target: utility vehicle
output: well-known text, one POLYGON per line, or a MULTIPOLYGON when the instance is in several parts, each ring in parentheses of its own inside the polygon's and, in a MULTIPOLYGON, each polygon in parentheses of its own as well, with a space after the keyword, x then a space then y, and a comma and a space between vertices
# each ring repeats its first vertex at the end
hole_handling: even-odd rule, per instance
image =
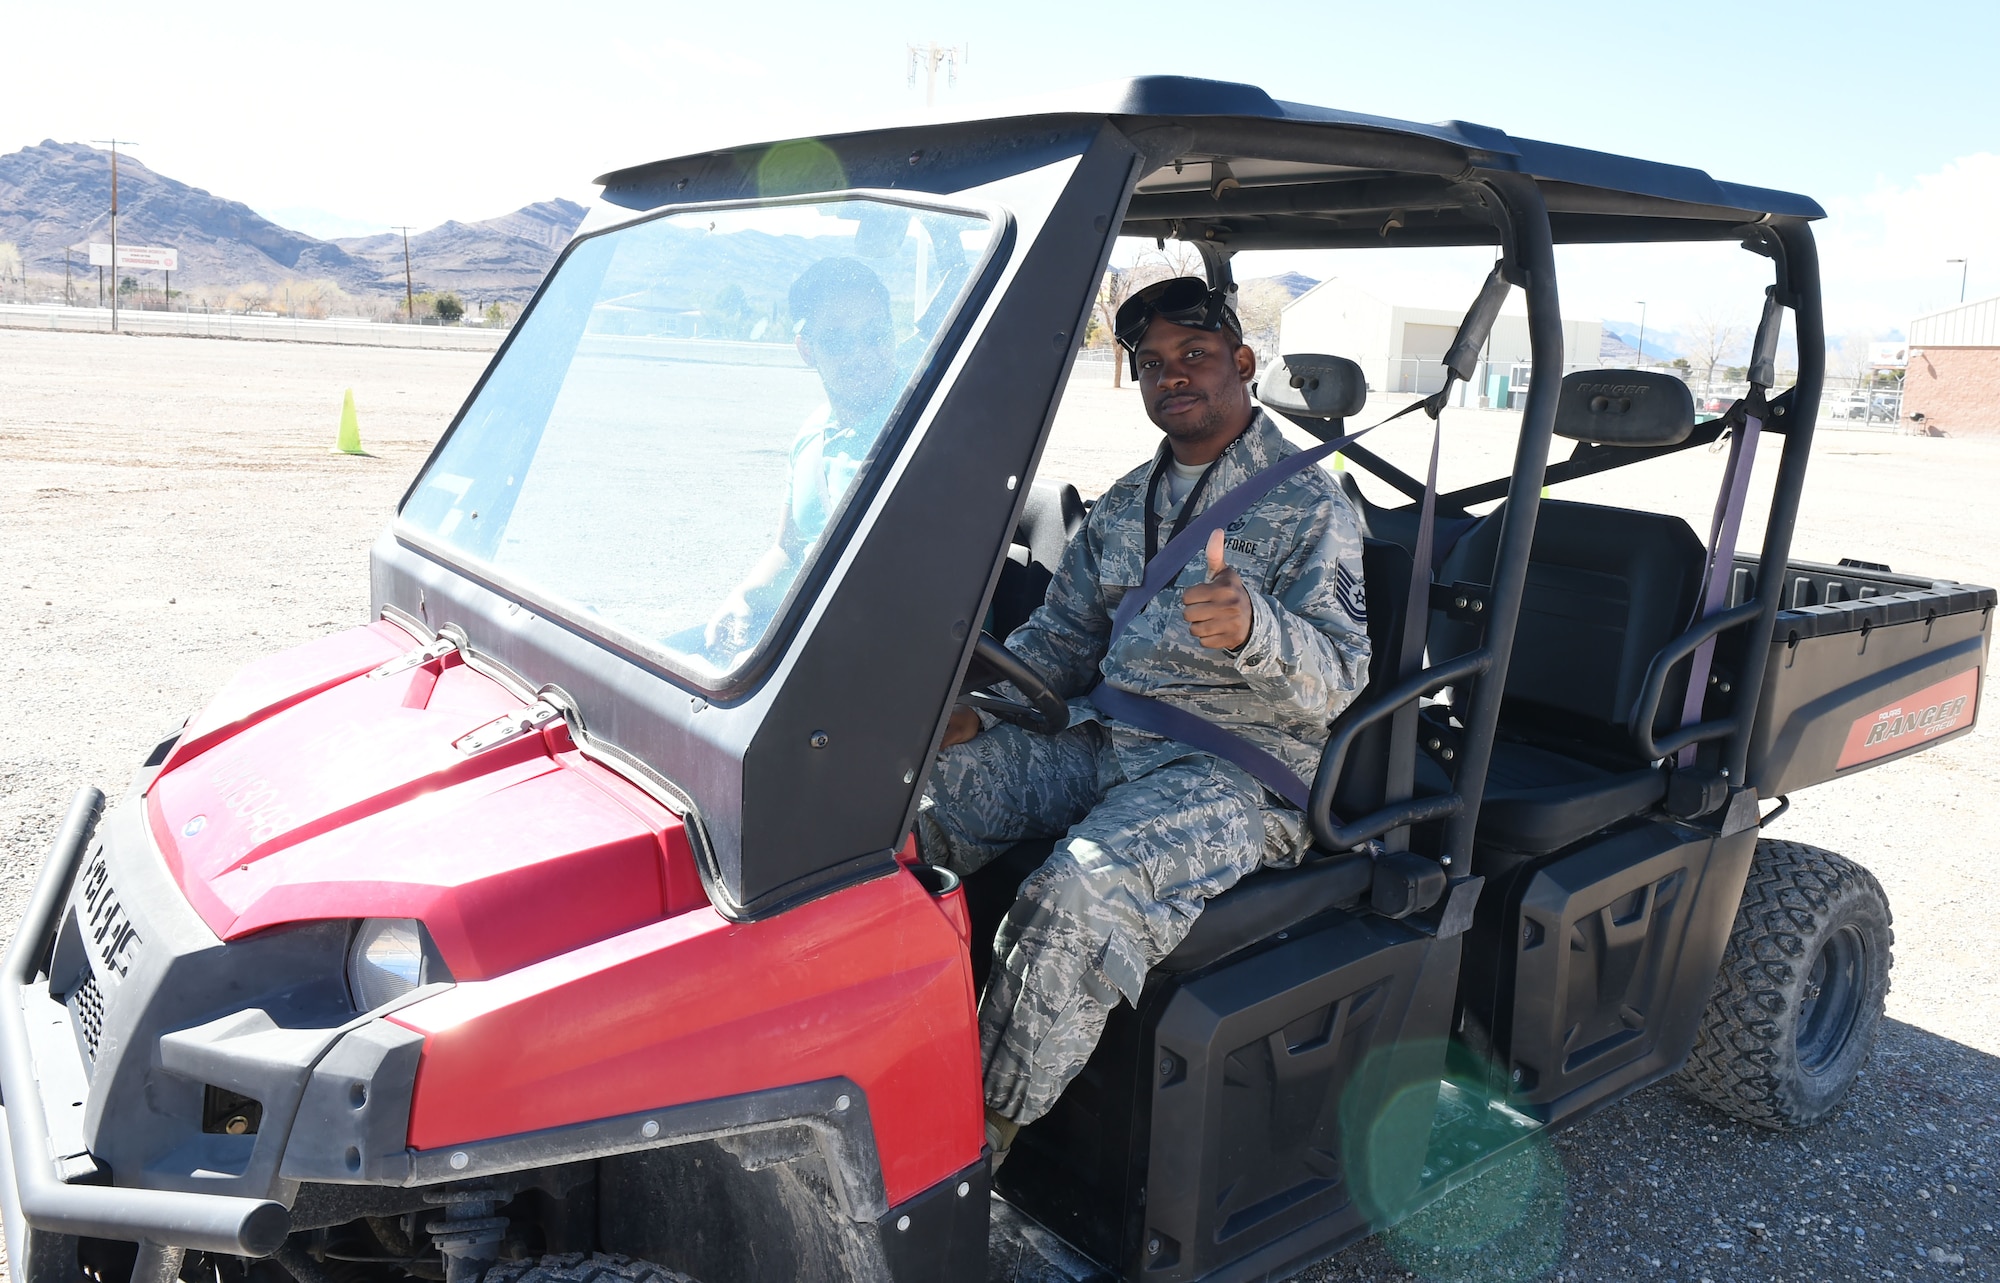
MULTIPOLYGON (((1004 1276, 1183 1280, 1277 1278, 1413 1212, 1543 1136, 1672 1073, 1721 1110, 1773 1127, 1810 1125, 1834 1110, 1873 1042, 1890 966, 1889 911, 1873 878, 1837 855, 1759 837, 1764 803, 1960 736, 1974 726, 1995 592, 1864 565, 1789 560, 1824 372, 1812 200, 1459 123, 1420 125, 1274 101, 1252 86, 1158 77, 1007 115, 708 152, 620 170, 425 465, 371 555, 373 621, 254 664, 152 752, 117 806, 84 788, 61 826, 6 963, 0 1058, 7 1138, 0 1202, 17 1283, 419 1279, 976 1280, 1004 1276), (997 645, 1034 605, 1084 502, 1037 461, 1118 235, 1187 241, 1224 288, 1239 250, 1491 245, 1497 260, 1444 364, 1462 382, 1505 295, 1524 292, 1534 356, 1510 475, 1443 494, 1356 440, 1343 453, 1407 502, 1356 500, 1366 516, 1371 681, 1333 728, 1312 793, 1313 858, 1223 894, 1110 1025, 1087 1069, 989 1181, 974 1010, 996 920, 1047 848, 1024 848, 964 884, 921 863, 911 821, 950 709, 971 688, 1031 728, 1061 721, 1060 699, 997 645), (1654 372, 1564 369, 1553 251, 1558 242, 1738 242, 1770 270, 1749 395, 1698 427, 1686 386, 1654 372), (1728 439, 1709 542, 1679 518, 1547 498, 1543 487, 1728 439), (1733 547, 1758 441, 1782 455, 1759 550, 1733 547), (847 325, 801 332, 796 281, 837 257, 847 325), (1797 333, 1797 378, 1777 387, 1783 320, 1797 333)), ((1258 386, 1274 414, 1338 440, 1367 392, 1344 353, 1287 353, 1258 386)))

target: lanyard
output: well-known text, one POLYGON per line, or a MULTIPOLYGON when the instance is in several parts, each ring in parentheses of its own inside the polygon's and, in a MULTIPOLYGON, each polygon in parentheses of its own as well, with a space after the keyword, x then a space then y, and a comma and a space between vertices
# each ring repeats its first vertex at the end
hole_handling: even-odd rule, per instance
MULTIPOLYGON (((1156 463, 1148 483, 1144 516, 1145 538, 1145 562, 1150 563, 1158 553, 1160 517, 1158 510, 1159 490, 1173 457, 1170 447, 1163 447, 1161 457, 1156 463)), ((1182 503, 1169 532, 1169 540, 1181 534, 1192 516, 1220 457, 1201 472, 1182 503)))

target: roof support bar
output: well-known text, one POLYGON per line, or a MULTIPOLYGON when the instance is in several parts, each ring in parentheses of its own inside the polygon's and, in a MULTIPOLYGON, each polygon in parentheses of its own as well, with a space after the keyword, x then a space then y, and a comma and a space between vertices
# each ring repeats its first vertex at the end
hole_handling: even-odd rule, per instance
POLYGON ((1492 172, 1481 176, 1502 202, 1510 222, 1527 301, 1532 373, 1497 551, 1485 645, 1494 657, 1491 670, 1474 684, 1456 781, 1466 805, 1446 822, 1442 851, 1456 874, 1472 872, 1470 858, 1524 588, 1543 476, 1547 465, 1563 363, 1563 335, 1548 214, 1535 182, 1516 174, 1492 172))
MULTIPOLYGON (((1785 577, 1781 572, 1788 562, 1824 378, 1825 346, 1817 250, 1810 228, 1803 220, 1781 220, 1771 226, 1781 253, 1775 256, 1779 297, 1789 296, 1795 311, 1798 375, 1782 415, 1785 444, 1768 516, 1759 565, 1768 569, 1757 576, 1761 613, 1750 631, 1743 672, 1736 686, 1733 718, 1738 728, 1723 744, 1721 768, 1732 789, 1744 785, 1755 712, 1765 680, 1766 664, 1757 661, 1771 653, 1766 641, 1772 635, 1785 577)), ((1781 413, 1774 402, 1774 418, 1781 413)))

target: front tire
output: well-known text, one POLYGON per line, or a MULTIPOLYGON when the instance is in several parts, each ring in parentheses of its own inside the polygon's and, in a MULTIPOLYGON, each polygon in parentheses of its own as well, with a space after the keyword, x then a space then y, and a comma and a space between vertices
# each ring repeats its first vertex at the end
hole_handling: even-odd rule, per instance
POLYGON ((1713 992, 1689 1060, 1676 1077, 1693 1096, 1736 1118, 1776 1130, 1815 1126, 1838 1107, 1873 1049, 1889 988, 1893 934, 1890 908, 1878 881, 1865 869, 1840 855, 1801 843, 1761 839, 1713 992))

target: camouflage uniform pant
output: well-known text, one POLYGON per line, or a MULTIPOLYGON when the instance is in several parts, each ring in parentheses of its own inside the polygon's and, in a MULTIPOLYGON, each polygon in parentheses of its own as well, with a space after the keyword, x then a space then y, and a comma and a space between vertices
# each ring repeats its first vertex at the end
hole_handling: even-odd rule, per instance
POLYGON ((1126 778, 1103 725, 1086 721, 1050 738, 1002 725, 940 755, 918 815, 925 858, 967 876, 1023 839, 1062 838, 1051 855, 1023 884, 994 941, 994 963, 979 1012, 986 1105, 1020 1123, 1040 1118, 1085 1064, 1120 994, 1136 1006, 1147 973, 1183 940, 1206 902, 1263 864, 1296 864, 1307 842, 1301 813, 1272 800, 1239 768, 1193 750, 1135 779, 1126 778))

